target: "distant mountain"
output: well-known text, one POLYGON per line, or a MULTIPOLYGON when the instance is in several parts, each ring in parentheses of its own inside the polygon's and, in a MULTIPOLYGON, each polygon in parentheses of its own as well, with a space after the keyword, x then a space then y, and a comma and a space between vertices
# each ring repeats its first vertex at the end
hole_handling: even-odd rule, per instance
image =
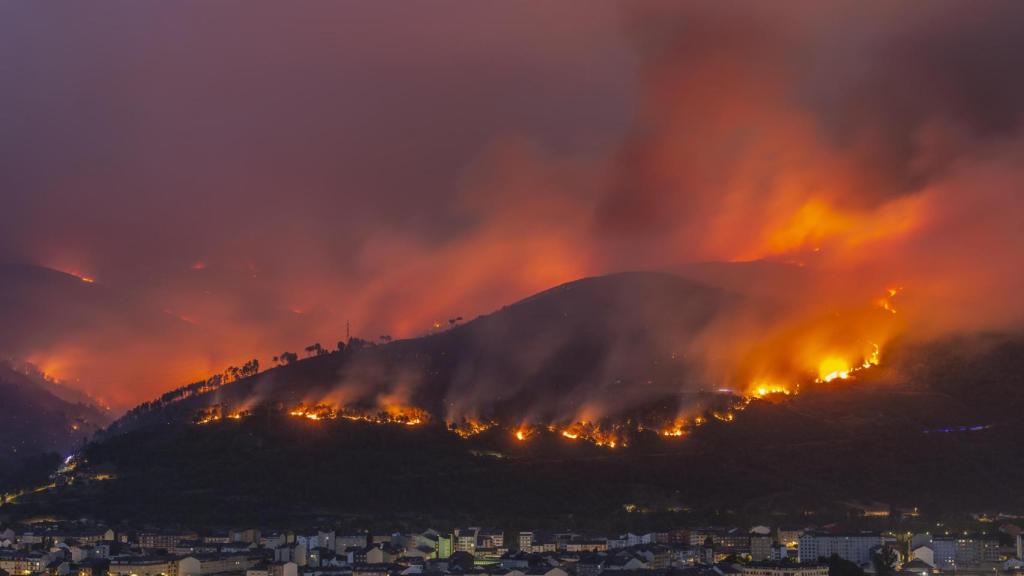
POLYGON ((0 427, 0 488, 13 483, 26 468, 36 466, 43 454, 65 454, 80 446, 98 430, 108 425, 112 419, 107 411, 89 402, 87 398, 55 382, 49 381, 29 367, 8 361, 0 362, 0 427))
POLYGON ((70 274, 39 266, 7 264, 0 266, 0 319, 7 325, 18 329, 0 331, 0 354, 6 357, 25 357, 28 352, 49 346, 59 338, 92 328, 119 316, 123 302, 119 302, 119 296, 70 274))

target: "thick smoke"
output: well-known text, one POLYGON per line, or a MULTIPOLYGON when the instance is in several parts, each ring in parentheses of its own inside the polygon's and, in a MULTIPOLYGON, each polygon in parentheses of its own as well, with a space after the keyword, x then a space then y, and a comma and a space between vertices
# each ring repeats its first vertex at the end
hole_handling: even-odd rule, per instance
POLYGON ((449 10, 317 4, 302 12, 262 5, 239 22, 232 4, 122 5, 104 20, 30 5, 5 8, 0 61, 17 79, 1 98, 9 129, 0 141, 6 209, 0 212, 0 257, 96 276, 95 288, 133 295, 113 318, 165 318, 174 329, 109 331, 104 318, 11 349, 45 364, 65 360, 62 372, 123 405, 215 368, 344 337, 346 321, 363 337, 417 335, 455 315, 469 318, 563 281, 625 269, 674 269, 684 262, 767 259, 803 267, 777 284, 730 286, 776 301, 781 312, 724 318, 700 333, 695 351, 705 358, 710 379, 730 386, 807 370, 837 347, 862 354, 898 335, 925 338, 952 331, 1014 328, 1022 323, 1022 141, 1024 7, 1018 2, 786 3, 589 2, 584 5, 481 7, 455 2, 449 10), (890 302, 898 314, 878 310, 887 288, 903 288, 890 302))

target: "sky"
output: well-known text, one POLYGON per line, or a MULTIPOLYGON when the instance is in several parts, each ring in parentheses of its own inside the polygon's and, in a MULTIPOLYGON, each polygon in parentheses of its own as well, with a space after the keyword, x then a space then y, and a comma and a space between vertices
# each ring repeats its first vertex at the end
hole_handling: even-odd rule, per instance
POLYGON ((347 323, 356 336, 425 334, 436 321, 481 314, 545 288, 584 276, 637 268, 660 269, 694 261, 771 259, 826 271, 829 278, 857 278, 869 294, 897 284, 905 290, 911 328, 923 334, 1016 327, 1021 319, 1024 147, 1020 127, 1024 96, 1024 6, 1017 2, 749 2, 585 1, 482 3, 466 1, 257 2, 0 3, 0 258, 5 267, 0 284, 18 285, 21 266, 41 266, 93 280, 61 298, 84 299, 69 311, 29 289, 8 303, 3 353, 29 359, 120 408, 241 362, 344 338, 347 323))

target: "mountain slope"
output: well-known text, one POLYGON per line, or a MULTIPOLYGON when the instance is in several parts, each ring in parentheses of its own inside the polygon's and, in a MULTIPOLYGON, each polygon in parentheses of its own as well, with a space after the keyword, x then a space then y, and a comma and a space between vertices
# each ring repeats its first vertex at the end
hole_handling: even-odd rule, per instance
POLYGON ((639 272, 589 278, 559 286, 447 331, 425 337, 316 357, 225 385, 214 392, 192 396, 181 401, 132 412, 113 428, 118 431, 153 422, 191 421, 199 410, 214 403, 238 409, 260 404, 361 404, 372 410, 382 402, 421 407, 440 420, 469 416, 514 421, 526 419, 545 421, 575 416, 586 411, 624 411, 655 401, 709 388, 684 353, 703 327, 719 315, 745 305, 740 297, 668 274, 639 272))
POLYGON ((936 368, 911 372, 913 383, 883 371, 862 373, 850 381, 812 386, 799 395, 777 400, 755 400, 730 423, 714 420, 682 439, 642 435, 626 449, 610 450, 543 432, 522 444, 503 434, 481 434, 464 441, 440 426, 381 425, 342 419, 316 422, 275 411, 259 411, 241 420, 224 420, 201 426, 182 424, 147 425, 86 448, 80 474, 100 469, 117 474, 116 480, 78 483, 24 500, 3 510, 14 515, 90 515, 112 520, 184 522, 193 525, 269 522, 297 524, 376 522, 383 526, 457 523, 472 519, 500 524, 656 528, 687 521, 833 521, 845 518, 844 501, 881 501, 897 507, 918 507, 931 519, 981 510, 1017 510, 1024 506, 1018 487, 1024 482, 1024 426, 1017 416, 1024 400, 1019 374, 1024 373, 1024 338, 994 338, 969 353, 958 340, 911 349, 904 362, 936 368), (1007 390, 997 399, 977 393, 994 379, 1007 390))
POLYGON ((17 369, 9 362, 0 362, 0 412, 4 415, 0 420, 0 488, 15 483, 25 466, 34 466, 41 455, 49 453, 63 454, 83 444, 94 432, 110 423, 110 417, 106 411, 94 405, 82 402, 70 402, 54 393, 54 388, 63 389, 59 385, 45 380, 39 374, 17 369))
POLYGON ((412 524, 476 522, 595 527, 665 526, 681 519, 775 522, 781 517, 835 521, 846 514, 842 501, 871 500, 921 509, 934 517, 979 510, 1024 508, 1018 486, 1024 483, 1024 426, 1018 417, 1024 401, 1024 337, 970 335, 924 345, 894 343, 883 366, 860 371, 849 380, 803 386, 800 395, 752 401, 729 422, 713 419, 684 438, 670 438, 640 428, 625 449, 598 447, 537 426, 525 441, 498 426, 463 440, 444 426, 461 405, 506 422, 579 415, 586 406, 611 402, 627 418, 668 405, 669 413, 679 407, 681 389, 700 399, 703 383, 692 364, 673 355, 716 315, 749 304, 734 295, 665 274, 625 274, 584 280, 558 287, 441 334, 310 358, 200 394, 134 411, 83 451, 71 485, 18 500, 2 510, 15 516, 62 515, 217 525, 251 522, 412 524), (297 403, 365 403, 371 411, 381 397, 430 410, 435 420, 418 426, 338 419, 316 421, 287 414, 297 403), (194 424, 197 414, 214 404, 250 411, 248 417, 194 424))

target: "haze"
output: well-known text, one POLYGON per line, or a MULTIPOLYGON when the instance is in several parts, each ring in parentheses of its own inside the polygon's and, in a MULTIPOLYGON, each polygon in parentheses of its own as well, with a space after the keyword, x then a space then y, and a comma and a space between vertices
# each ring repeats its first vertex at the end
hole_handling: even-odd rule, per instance
MULTIPOLYGON (((0 263, 0 284, 20 286, 27 266, 45 267, 90 280, 71 293, 77 315, 55 313, 46 293, 19 291, 6 307, 0 354, 24 358, 121 408, 234 364, 345 338, 346 325, 363 338, 418 336, 458 315, 468 319, 564 281, 621 270, 675 268, 687 262, 769 259, 810 270, 810 285, 791 287, 817 313, 901 288, 899 330, 924 337, 965 330, 1016 329, 1022 324, 1024 142, 1019 128, 1024 100, 1024 4, 1017 2, 680 3, 583 1, 579 2, 332 2, 0 3, 0 263)), ((707 347, 735 341, 734 323, 707 334, 707 347)), ((753 339, 769 341, 792 329, 792 322, 759 328, 753 339)))

